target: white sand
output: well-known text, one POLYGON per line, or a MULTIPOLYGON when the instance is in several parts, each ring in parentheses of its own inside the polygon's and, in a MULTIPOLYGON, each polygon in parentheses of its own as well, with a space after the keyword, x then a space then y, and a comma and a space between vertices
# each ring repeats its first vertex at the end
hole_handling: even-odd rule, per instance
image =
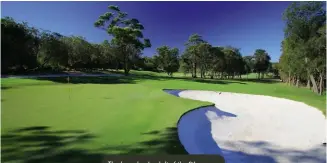
POLYGON ((274 97, 223 92, 203 91, 195 91, 187 90, 179 93, 179 97, 203 101, 208 101, 214 103, 217 108, 225 112, 228 112, 236 115, 236 117, 215 115, 215 112, 207 112, 206 114, 211 123, 211 134, 214 140, 222 150, 225 159, 227 163, 251 162, 260 162, 264 163, 273 162, 281 162, 285 163, 290 162, 317 163, 326 161, 326 147, 322 145, 326 140, 326 120, 324 115, 317 109, 300 102, 274 97))

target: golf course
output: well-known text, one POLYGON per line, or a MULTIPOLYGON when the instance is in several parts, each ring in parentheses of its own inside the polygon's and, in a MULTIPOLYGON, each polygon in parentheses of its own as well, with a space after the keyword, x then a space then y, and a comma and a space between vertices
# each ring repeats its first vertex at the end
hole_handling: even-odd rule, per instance
POLYGON ((143 155, 150 156, 184 155, 188 157, 202 155, 215 157, 225 163, 326 163, 326 4, 322 2, 163 2, 1 2, 1 163, 114 163, 103 159, 109 155, 143 155))
POLYGON ((2 160, 6 162, 15 160, 19 161, 28 160, 35 162, 83 162, 98 161, 106 154, 186 154, 185 150, 178 139, 177 122, 184 113, 198 107, 208 105, 212 103, 179 98, 170 95, 162 90, 167 88, 173 89, 210 90, 214 91, 235 92, 280 97, 300 101, 317 108, 323 113, 325 105, 325 96, 318 96, 309 90, 288 86, 283 83, 272 81, 261 82, 250 81, 221 80, 182 78, 173 78, 167 77, 163 74, 148 72, 136 72, 134 76, 124 77, 71 77, 69 84, 66 77, 55 77, 32 79, 10 78, 3 78, 1 82, 2 94, 1 98, 2 102, 2 126, 1 130, 2 136, 2 160))

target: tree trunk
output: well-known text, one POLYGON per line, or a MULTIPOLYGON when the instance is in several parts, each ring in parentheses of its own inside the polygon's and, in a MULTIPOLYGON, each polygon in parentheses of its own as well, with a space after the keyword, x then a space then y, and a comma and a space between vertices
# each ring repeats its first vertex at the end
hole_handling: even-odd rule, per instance
POLYGON ((260 79, 260 72, 258 72, 258 79, 260 79))
POLYGON ((288 80, 287 84, 291 85, 291 71, 289 71, 288 74, 288 80))
MULTIPOLYGON (((311 73, 309 68, 307 68, 307 70, 310 80, 312 84, 312 88, 315 93, 318 93, 318 90, 316 82, 313 75, 311 73)), ((305 63, 308 63, 308 58, 305 58, 305 63)))
POLYGON ((116 66, 116 71, 120 70, 119 69, 119 63, 117 63, 116 66))
POLYGON ((127 63, 125 63, 124 66, 124 72, 125 76, 128 76, 129 72, 129 68, 127 63))
POLYGON ((319 86, 319 95, 322 95, 323 89, 323 83, 322 85, 323 81, 323 77, 322 73, 320 73, 320 77, 319 86))
POLYGON ((309 76, 312 84, 312 88, 315 93, 318 93, 318 89, 317 84, 315 80, 313 75, 310 74, 309 76))
POLYGON ((299 87, 299 77, 297 77, 296 80, 296 87, 299 87))
POLYGON ((203 68, 201 66, 200 73, 201 78, 204 78, 205 77, 203 68))
POLYGON ((124 73, 126 77, 129 73, 129 69, 130 71, 128 61, 128 56, 126 53, 124 56, 124 73))
POLYGON ((308 78, 307 81, 307 86, 306 87, 310 89, 311 87, 310 82, 310 78, 308 78))
POLYGON ((195 78, 197 77, 197 69, 196 71, 197 67, 196 63, 193 63, 193 72, 194 72, 192 77, 195 78))
POLYGON ((294 76, 292 80, 292 85, 294 85, 295 87, 296 83, 296 77, 294 76))

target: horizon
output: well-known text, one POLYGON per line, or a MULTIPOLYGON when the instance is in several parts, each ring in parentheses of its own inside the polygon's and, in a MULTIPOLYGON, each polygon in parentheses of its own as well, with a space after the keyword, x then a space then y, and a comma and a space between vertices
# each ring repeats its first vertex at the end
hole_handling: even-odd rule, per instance
POLYGON ((214 46, 232 46, 240 49, 242 56, 252 55, 256 49, 265 49, 271 57, 271 62, 278 62, 279 58, 281 54, 280 49, 281 42, 284 37, 284 23, 282 19, 282 14, 291 2, 223 2, 219 1, 215 2, 125 2, 95 2, 97 1, 85 2, 62 1, 60 2, 2 2, 1 18, 8 16, 19 22, 27 22, 30 26, 59 33, 66 36, 74 35, 83 37, 88 41, 94 43, 100 43, 105 40, 109 40, 112 38, 103 31, 96 28, 93 24, 99 16, 106 12, 109 5, 116 5, 123 11, 128 13, 130 17, 136 18, 145 26, 144 37, 151 40, 152 47, 148 48, 143 51, 143 56, 153 56, 156 52, 156 48, 165 45, 178 48, 181 54, 185 49, 184 44, 190 35, 194 33, 200 34, 204 39, 214 46))

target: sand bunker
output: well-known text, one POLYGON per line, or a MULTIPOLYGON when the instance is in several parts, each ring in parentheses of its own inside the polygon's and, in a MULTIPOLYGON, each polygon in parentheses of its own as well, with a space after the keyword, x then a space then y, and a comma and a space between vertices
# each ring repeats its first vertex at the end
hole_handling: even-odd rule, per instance
POLYGON ((263 163, 271 163, 280 162, 285 163, 289 162, 306 163, 322 163, 326 162, 326 146, 322 145, 325 142, 326 120, 324 115, 318 110, 303 103, 285 99, 266 96, 221 92, 205 91, 193 91, 189 90, 179 91, 165 91, 183 98, 213 102, 214 106, 205 107, 188 112, 180 120, 178 126, 178 132, 181 143, 190 154, 217 154, 222 155, 227 163, 236 163, 245 162, 254 163, 258 162, 263 163))

